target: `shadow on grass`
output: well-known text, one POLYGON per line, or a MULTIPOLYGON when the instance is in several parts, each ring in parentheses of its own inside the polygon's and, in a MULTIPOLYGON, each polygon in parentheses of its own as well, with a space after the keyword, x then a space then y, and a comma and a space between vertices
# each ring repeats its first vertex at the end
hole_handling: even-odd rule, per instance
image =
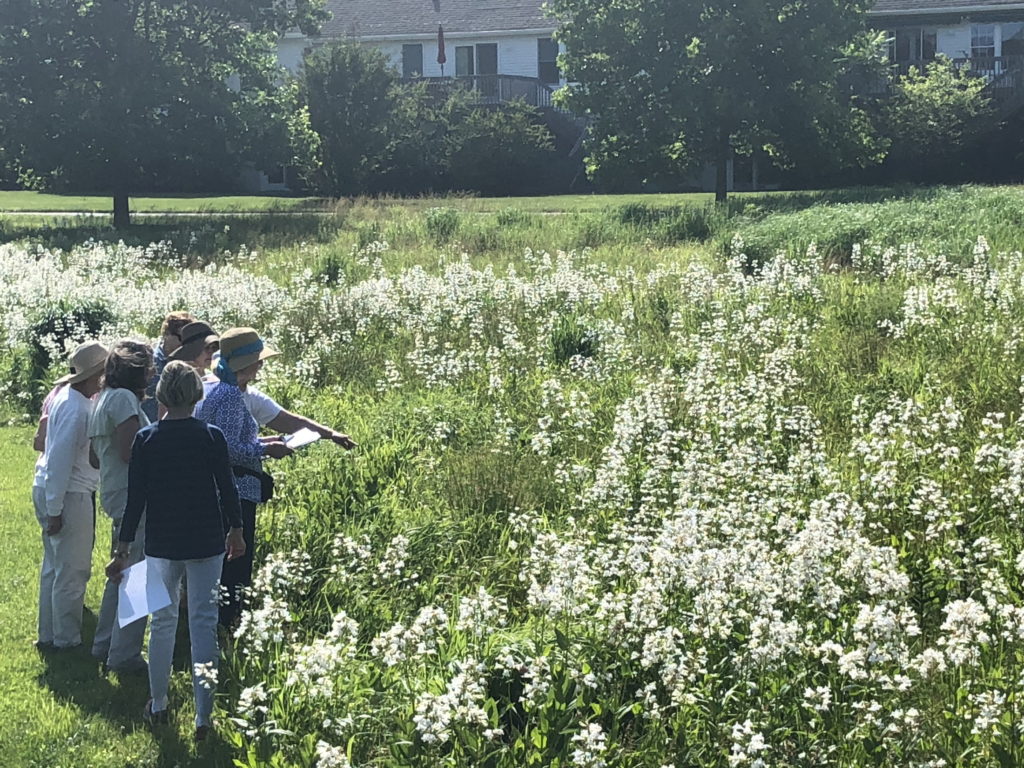
MULTIPOLYGON (((142 713, 149 694, 148 676, 144 673, 122 675, 104 672, 102 663, 91 656, 89 650, 96 625, 96 616, 87 608, 83 617, 83 645, 71 651, 53 651, 42 654, 44 670, 36 680, 39 685, 48 689, 56 700, 74 707, 86 715, 102 720, 125 733, 141 730, 150 732, 159 757, 157 765, 161 767, 197 768, 231 766, 235 755, 231 747, 214 731, 202 744, 196 744, 192 737, 194 725, 191 708, 182 706, 181 698, 192 695, 191 682, 184 688, 172 686, 170 723, 151 728, 142 720, 142 713)), ((180 623, 175 642, 174 671, 187 671, 190 667, 189 641, 186 624, 180 623)))
POLYGON ((90 240, 102 243, 122 242, 131 246, 147 246, 153 243, 168 242, 176 252, 200 262, 220 255, 225 251, 236 251, 245 245, 249 250, 283 248, 302 242, 324 243, 333 240, 346 224, 344 215, 301 214, 277 215, 271 213, 241 217, 212 214, 208 216, 182 217, 139 218, 127 229, 116 229, 102 219, 75 216, 43 218, 13 215, 0 218, 0 244, 27 239, 48 249, 66 250, 90 240))

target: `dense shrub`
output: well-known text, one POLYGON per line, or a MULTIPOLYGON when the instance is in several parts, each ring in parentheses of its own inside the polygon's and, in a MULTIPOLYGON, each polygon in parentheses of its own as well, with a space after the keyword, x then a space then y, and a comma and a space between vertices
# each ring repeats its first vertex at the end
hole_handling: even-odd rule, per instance
POLYGON ((384 53, 348 43, 336 43, 319 48, 306 59, 303 108, 291 127, 297 156, 306 156, 302 171, 307 182, 322 193, 336 196, 388 192, 415 194, 437 191, 462 190, 494 194, 531 193, 551 188, 554 153, 553 137, 536 109, 519 102, 492 107, 477 106, 474 91, 454 85, 441 91, 429 91, 424 84, 402 84, 384 53))
POLYGON ((306 58, 304 70, 306 101, 309 113, 309 126, 318 136, 317 155, 306 172, 307 178, 318 190, 337 196, 357 194, 366 190, 379 169, 390 143, 389 124, 398 107, 397 76, 383 53, 375 49, 350 43, 336 43, 316 49, 306 58))
POLYGON ((992 128, 991 120, 992 108, 986 89, 986 80, 957 69, 948 59, 940 58, 922 70, 912 68, 909 74, 896 82, 892 97, 883 107, 880 128, 890 144, 885 170, 900 176, 919 178, 950 171, 949 165, 978 139, 983 132, 992 128))
POLYGON ((548 170, 555 157, 551 133, 541 121, 537 110, 518 101, 499 108, 470 108, 458 122, 452 125, 448 138, 449 155, 447 159, 450 183, 453 189, 470 190, 491 195, 535 194, 550 187, 548 170))

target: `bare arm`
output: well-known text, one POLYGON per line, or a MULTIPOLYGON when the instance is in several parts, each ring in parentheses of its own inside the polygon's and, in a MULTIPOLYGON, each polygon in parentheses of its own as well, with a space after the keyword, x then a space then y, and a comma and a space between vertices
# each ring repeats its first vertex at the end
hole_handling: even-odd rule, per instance
POLYGON ((283 409, 278 415, 265 425, 272 430, 283 433, 293 433, 303 428, 309 429, 324 438, 332 441, 350 451, 358 445, 347 435, 305 417, 283 409))
POLYGON ((37 426, 37 430, 33 438, 33 449, 38 452, 42 453, 45 449, 45 442, 47 430, 48 415, 43 414, 40 418, 37 426))
POLYGON ((140 428, 140 421, 138 416, 132 416, 117 426, 115 430, 115 434, 114 438, 118 449, 118 455, 126 464, 130 462, 132 454, 132 446, 136 435, 140 428))

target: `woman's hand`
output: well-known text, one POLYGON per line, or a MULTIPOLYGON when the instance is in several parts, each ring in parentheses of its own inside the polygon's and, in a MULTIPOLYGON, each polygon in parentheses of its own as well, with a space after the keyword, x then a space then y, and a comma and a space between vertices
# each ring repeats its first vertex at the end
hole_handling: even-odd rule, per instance
POLYGON ((359 444, 352 440, 350 436, 333 430, 329 437, 331 441, 347 450, 351 450, 357 447, 359 444))
POLYGON ((227 560, 231 561, 244 555, 246 550, 246 545, 244 539, 242 528, 231 528, 227 534, 225 543, 227 554, 227 560))
POLYGON ((265 448, 265 454, 276 459, 280 459, 291 455, 295 452, 287 446, 280 438, 270 441, 264 444, 265 448))
POLYGON ((108 579, 115 584, 119 584, 123 577, 123 572, 128 566, 128 558, 127 554, 117 553, 105 567, 105 574, 108 579))

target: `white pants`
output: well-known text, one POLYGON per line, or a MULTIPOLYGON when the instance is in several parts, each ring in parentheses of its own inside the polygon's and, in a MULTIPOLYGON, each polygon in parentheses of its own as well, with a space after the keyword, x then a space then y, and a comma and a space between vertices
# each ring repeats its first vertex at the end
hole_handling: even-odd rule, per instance
MULTIPOLYGON (((147 621, 144 617, 121 629, 117 621, 118 585, 107 579, 105 584, 98 617, 96 631, 91 652, 95 658, 106 661, 109 667, 115 669, 139 665, 143 662, 142 651, 147 621)), ((119 530, 127 499, 127 488, 101 495, 102 507, 112 519, 111 554, 118 546, 119 530)), ((129 548, 128 566, 133 565, 144 559, 144 548, 145 514, 142 514, 136 536, 129 548)))
POLYGON ((33 501, 37 518, 42 528, 43 559, 40 574, 38 640, 43 643, 51 643, 60 648, 74 647, 81 643, 81 630, 85 591, 91 572, 91 561, 95 529, 95 509, 92 494, 81 492, 66 492, 62 512, 63 524, 60 532, 52 536, 45 533, 50 519, 46 514, 45 488, 36 485, 33 489, 33 501))
POLYGON ((208 665, 215 669, 219 660, 217 641, 218 595, 224 554, 198 560, 172 560, 148 557, 150 579, 157 575, 163 580, 171 599, 171 605, 154 613, 151 621, 149 649, 149 675, 153 712, 160 712, 168 707, 168 690, 179 610, 179 590, 183 577, 187 576, 188 584, 187 598, 196 717, 196 726, 210 726, 214 696, 214 682, 196 673, 196 665, 208 665))

